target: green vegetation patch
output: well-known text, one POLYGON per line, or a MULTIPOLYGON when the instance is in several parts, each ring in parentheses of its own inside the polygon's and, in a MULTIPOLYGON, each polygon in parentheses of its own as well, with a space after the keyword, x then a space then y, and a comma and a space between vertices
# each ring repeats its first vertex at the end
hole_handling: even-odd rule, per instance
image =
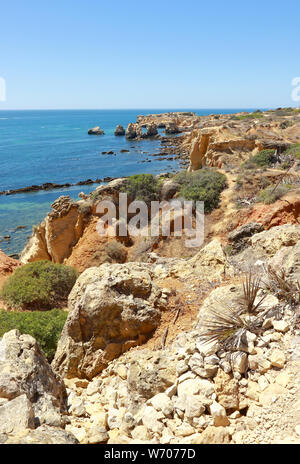
POLYGON ((292 157, 296 159, 300 159, 300 143, 296 143, 292 145, 289 148, 283 152, 282 156, 285 157, 285 156, 292 157))
POLYGON ((184 171, 175 175, 174 180, 182 186, 178 194, 182 197, 187 200, 200 201, 204 201, 204 210, 207 214, 219 206, 220 196, 221 192, 226 188, 227 184, 226 176, 220 172, 208 169, 202 169, 191 173, 184 171))
POLYGON ((289 192, 292 188, 298 187, 293 184, 286 184, 282 185, 278 185, 275 189, 275 185, 271 185, 266 188, 260 192, 259 196, 256 199, 257 202, 262 202, 265 204, 269 204, 273 203, 289 192))
POLYGON ((17 329, 23 334, 28 334, 32 336, 36 339, 48 360, 51 361, 54 356, 59 338, 68 315, 68 313, 60 309, 52 309, 54 310, 43 312, 9 312, 4 310, 0 310, 0 337, 10 330, 17 329))
POLYGON ((21 267, 16 269, 12 276, 8 278, 4 285, 0 297, 11 307, 26 310, 47 310, 66 306, 68 296, 73 287, 78 276, 78 272, 71 267, 61 264, 55 264, 46 260, 27 264, 21 267))
POLYGON ((255 119, 260 118, 264 118, 264 114, 262 112, 258 111, 244 115, 235 115, 231 118, 234 120, 255 119))
POLYGON ((274 163, 276 159, 275 158, 275 150, 271 149, 266 149, 268 150, 263 150, 256 154, 257 155, 251 156, 244 164, 243 162, 243 167, 247 169, 253 169, 259 167, 267 167, 274 163))
POLYGON ((296 108, 289 107, 285 108, 279 108, 271 112, 277 116, 282 117, 286 116, 290 116, 298 113, 299 112, 299 108, 296 108))
POLYGON ((123 192, 127 193, 131 201, 136 200, 140 200, 149 203, 152 201, 158 201, 162 185, 162 180, 158 178, 151 174, 137 174, 139 175, 134 175, 127 178, 125 184, 122 189, 123 192))

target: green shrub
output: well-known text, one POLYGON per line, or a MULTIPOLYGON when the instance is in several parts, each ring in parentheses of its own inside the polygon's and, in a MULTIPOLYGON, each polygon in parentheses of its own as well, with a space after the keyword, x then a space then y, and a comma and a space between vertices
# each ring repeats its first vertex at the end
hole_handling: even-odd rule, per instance
POLYGON ((284 157, 286 156, 298 159, 300 159, 300 143, 296 143, 292 145, 286 150, 284 152, 282 155, 284 157))
POLYGON ((38 342, 41 348, 50 362, 53 359, 61 332, 68 315, 68 313, 60 309, 52 309, 54 310, 43 312, 10 312, 2 310, 0 312, 0 337, 10 330, 17 329, 23 334, 28 334, 34 337, 38 342))
POLYGON ((288 160, 284 161, 282 164, 281 162, 280 168, 284 170, 288 170, 291 167, 292 163, 288 160))
POLYGON ((275 150, 270 149, 272 150, 263 150, 258 153, 255 155, 250 157, 243 165, 244 167, 248 169, 252 169, 255 167, 265 167, 270 166, 274 161, 275 163, 275 158, 274 153, 275 155, 275 150))
POLYGON ((274 191, 274 185, 269 185, 266 189, 262 190, 256 200, 258 202, 262 202, 265 204, 269 204, 273 203, 289 192, 291 188, 290 186, 286 185, 278 185, 274 191))
POLYGON ((297 112, 294 108, 290 107, 286 107, 288 108, 279 108, 275 110, 274 110, 273 114, 275 114, 277 116, 281 117, 293 115, 294 113, 298 113, 297 112))
POLYGON ((264 116, 262 112, 258 111, 244 115, 234 115, 232 118, 232 119, 237 120, 252 119, 263 118, 264 116))
POLYGON ((8 279, 5 283, 1 292, 1 296, 7 303, 11 307, 28 310, 47 310, 59 307, 63 307, 66 305, 68 296, 78 276, 78 272, 74 269, 68 266, 61 264, 54 264, 49 261, 39 261, 27 264, 17 269, 8 279))
POLYGON ((141 200, 147 203, 159 200, 159 196, 162 184, 162 181, 158 179, 152 174, 140 174, 131 176, 127 179, 123 188, 122 189, 123 192, 127 193, 131 201, 136 200, 141 200))
POLYGON ((203 169, 190 173, 186 171, 178 173, 173 179, 182 186, 179 193, 185 200, 204 201, 204 212, 210 212, 219 206, 220 194, 223 191, 227 184, 225 175, 217 171, 206 169, 203 169))

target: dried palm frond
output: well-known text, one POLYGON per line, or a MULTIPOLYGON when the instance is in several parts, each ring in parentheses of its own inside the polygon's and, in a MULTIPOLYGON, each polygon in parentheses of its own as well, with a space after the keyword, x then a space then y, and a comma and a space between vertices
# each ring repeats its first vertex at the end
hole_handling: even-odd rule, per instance
POLYGON ((217 307, 210 307, 206 315, 202 320, 201 327, 201 338, 203 341, 208 343, 217 341, 221 344, 227 343, 230 340, 234 339, 235 336, 243 330, 250 329, 248 320, 243 317, 241 317, 237 309, 227 306, 223 303, 217 307))
POLYGON ((274 294, 292 304, 296 304, 299 303, 300 289, 300 283, 298 282, 295 283, 288 280, 286 272, 284 269, 277 270, 273 268, 269 263, 265 268, 266 273, 268 281, 266 284, 267 286, 274 294))
POLYGON ((241 306, 239 313, 241 314, 243 313, 252 314, 256 312, 259 308, 265 299, 266 295, 264 295, 257 301, 258 292, 261 290, 261 281, 259 277, 254 277, 250 271, 243 283, 243 292, 242 296, 237 299, 237 303, 241 306))

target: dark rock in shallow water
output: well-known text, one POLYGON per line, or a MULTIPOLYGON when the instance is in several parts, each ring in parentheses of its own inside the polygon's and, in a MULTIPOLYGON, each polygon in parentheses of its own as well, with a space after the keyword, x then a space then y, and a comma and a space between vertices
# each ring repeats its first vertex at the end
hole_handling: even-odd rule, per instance
POLYGON ((88 134, 91 135, 104 135, 104 131, 98 126, 97 126, 93 128, 88 130, 88 134))
POLYGON ((75 184, 76 185, 86 185, 93 184, 94 182, 93 180, 89 179, 85 181, 81 181, 75 184))
POLYGON ((125 129, 122 127, 124 126, 118 125, 117 126, 114 133, 115 136, 124 136, 125 134, 125 129))
POLYGON ((2 191, 1 190, 0 195, 11 195, 15 194, 24 193, 34 192, 42 190, 48 190, 64 188, 68 188, 72 186, 81 185, 87 185, 95 183, 100 183, 102 179, 98 179, 94 181, 90 180, 92 179, 87 179, 89 180, 79 182, 74 184, 68 183, 63 184, 49 183, 45 183, 41 185, 34 185, 27 187, 22 188, 13 190, 2 191))
POLYGON ((120 149, 120 153, 129 153, 130 151, 126 149, 122 149, 121 151, 120 149))

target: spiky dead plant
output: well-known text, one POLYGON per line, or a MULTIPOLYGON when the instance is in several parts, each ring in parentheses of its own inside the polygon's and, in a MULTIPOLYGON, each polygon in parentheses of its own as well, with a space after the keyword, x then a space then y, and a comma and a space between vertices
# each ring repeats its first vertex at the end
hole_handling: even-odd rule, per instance
POLYGON ((223 342, 234 334, 238 330, 244 327, 244 322, 235 309, 231 308, 227 308, 221 307, 217 308, 211 307, 206 316, 202 322, 202 336, 203 340, 210 342, 218 341, 222 343, 223 342))
POLYGON ((247 331, 254 333, 260 333, 262 323, 261 318, 254 316, 265 299, 265 294, 257 300, 258 293, 261 288, 260 279, 249 273, 243 284, 242 296, 233 302, 233 306, 229 306, 223 302, 218 302, 218 306, 211 306, 208 311, 206 316, 202 320, 201 340, 208 343, 217 341, 224 347, 229 347, 233 348, 239 346, 242 342, 243 337, 247 331))
POLYGON ((279 299, 283 299, 292 305, 298 304, 300 301, 300 285, 299 281, 294 283, 288 280, 287 274, 284 269, 277 270, 269 264, 265 268, 267 279, 266 285, 279 299))
POLYGON ((261 290, 261 281, 259 277, 256 277, 250 272, 246 277, 243 283, 243 293, 241 297, 237 301, 240 306, 240 311, 239 309, 240 314, 246 313, 248 315, 256 313, 262 304, 266 296, 267 295, 263 295, 260 299, 257 299, 259 291, 261 290))

